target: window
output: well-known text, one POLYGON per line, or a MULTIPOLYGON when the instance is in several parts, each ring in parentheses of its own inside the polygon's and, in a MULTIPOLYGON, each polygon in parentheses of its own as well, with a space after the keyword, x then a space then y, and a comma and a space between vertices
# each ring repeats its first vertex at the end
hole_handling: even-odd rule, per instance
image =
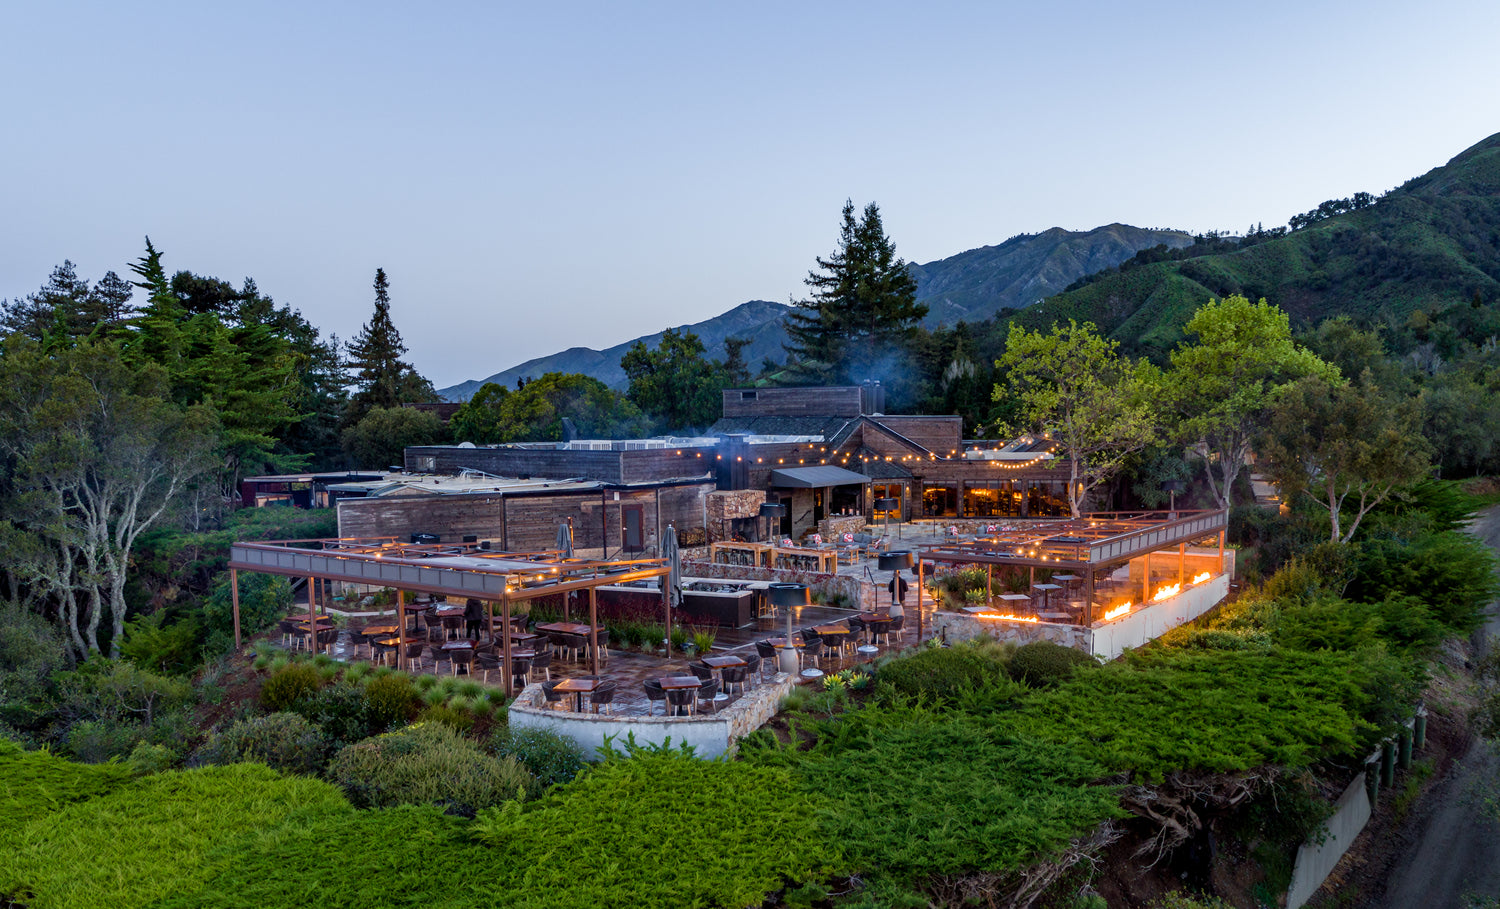
POLYGON ((941 484, 939 485, 926 485, 923 489, 923 513, 925 517, 957 517, 958 491, 956 484, 941 484))
POLYGON ((758 392, 754 391, 741 391, 741 400, 746 401, 752 401, 757 400, 758 392))
POLYGON ((964 517, 1020 517, 1022 512, 1022 494, 1017 490, 1015 482, 1007 480, 999 481, 971 481, 965 484, 964 495, 964 517))
POLYGON ((415 471, 425 473, 431 473, 436 471, 436 456, 432 455, 426 455, 424 456, 417 456, 413 458, 415 471))
POLYGON ((1027 502, 1028 516, 1033 518, 1042 517, 1056 517, 1071 514, 1066 492, 1066 481, 1030 481, 1027 490, 1027 502))

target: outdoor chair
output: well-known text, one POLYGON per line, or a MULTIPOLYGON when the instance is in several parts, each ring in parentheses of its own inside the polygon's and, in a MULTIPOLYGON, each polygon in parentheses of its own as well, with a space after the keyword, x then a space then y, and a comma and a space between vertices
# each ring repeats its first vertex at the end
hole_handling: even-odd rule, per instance
POLYGON ((550 709, 559 704, 564 700, 565 694, 555 691, 556 686, 559 685, 561 680, 543 682, 542 689, 545 706, 550 709))
POLYGON ((686 688, 682 689, 670 689, 665 691, 666 700, 670 708, 669 715, 690 715, 695 712, 695 706, 698 695, 699 689, 695 688, 686 688))
POLYGON ((777 664, 777 653, 776 648, 767 641, 755 641, 755 648, 759 659, 763 666, 775 667, 777 664))
POLYGON ((431 644, 438 645, 444 642, 445 638, 444 632, 441 627, 430 625, 427 632, 427 641, 431 644))
MULTIPOLYGON (((711 713, 716 713, 717 707, 717 701, 720 694, 719 682, 713 678, 702 683, 696 691, 697 700, 699 705, 707 704, 711 713)), ((685 690, 692 692, 693 688, 685 690)))
POLYGON ((854 641, 862 642, 866 637, 868 627, 864 621, 857 616, 851 616, 847 621, 854 641))
POLYGON ((820 668, 820 655, 822 651, 823 643, 822 637, 814 632, 803 631, 803 641, 800 651, 804 663, 811 661, 814 667, 820 668))
POLYGON ((501 660, 492 653, 481 653, 475 653, 474 665, 482 674, 483 684, 489 684, 489 672, 501 670, 502 666, 501 660))
POLYGON ((895 641, 899 644, 904 626, 904 615, 893 617, 886 631, 886 644, 890 645, 893 634, 895 641))
POLYGON ((438 647, 432 647, 432 655, 434 664, 433 671, 436 674, 440 674, 440 668, 439 664, 443 662, 451 662, 451 651, 446 651, 438 647))
POLYGON ((664 716, 667 710, 667 694, 658 681, 646 678, 642 683, 643 689, 648 701, 648 715, 654 715, 654 703, 659 701, 663 703, 664 716))
POLYGON ((763 661, 761 657, 758 655, 749 655, 745 656, 747 677, 752 688, 756 687, 761 679, 761 673, 763 661))
POLYGON ((329 628, 321 630, 317 633, 317 644, 320 651, 337 642, 339 633, 338 628, 329 628))
POLYGON ((405 663, 407 671, 415 671, 415 667, 420 666, 421 658, 426 646, 422 641, 407 642, 405 656, 405 663))
POLYGON ((445 636, 451 639, 456 639, 463 627, 464 619, 462 615, 452 615, 442 617, 441 624, 445 636))
POLYGON ((354 649, 353 657, 357 660, 360 656, 360 648, 371 643, 371 637, 360 632, 351 631, 349 634, 349 641, 354 649))
POLYGON ((475 655, 472 650, 464 649, 460 649, 452 652, 452 674, 456 676, 461 667, 465 673, 472 675, 472 665, 475 655))
POLYGON ((749 674, 747 666, 732 666, 721 669, 722 684, 726 694, 732 694, 736 688, 738 693, 744 695, 746 688, 746 682, 749 674))
POLYGON ((513 683, 516 688, 524 688, 531 669, 532 659, 528 658, 518 658, 513 656, 511 662, 511 670, 513 683))
POLYGON ((371 658, 372 662, 378 662, 382 664, 386 664, 390 654, 396 651, 396 646, 372 641, 371 644, 371 658))
POLYGON ((695 661, 689 663, 689 668, 693 675, 702 680, 711 680, 715 678, 713 669, 702 662, 695 661))
POLYGON ((536 656, 530 661, 530 672, 534 674, 540 671, 543 675, 545 680, 550 680, 550 666, 553 656, 552 650, 542 649, 536 653, 536 656))
POLYGON ((607 628, 600 628, 596 634, 597 639, 598 657, 600 663, 606 663, 608 659, 609 632, 607 628))
POLYGON ((548 645, 553 651, 556 656, 562 656, 563 652, 566 648, 566 635, 558 632, 547 632, 546 635, 548 645))
POLYGON ((607 707, 606 712, 612 715, 612 704, 617 691, 618 683, 611 681, 606 681, 589 694, 589 700, 591 712, 597 714, 601 706, 607 707))
POLYGON ((289 648, 295 649, 301 633, 292 620, 282 620, 277 624, 282 635, 282 643, 289 648))

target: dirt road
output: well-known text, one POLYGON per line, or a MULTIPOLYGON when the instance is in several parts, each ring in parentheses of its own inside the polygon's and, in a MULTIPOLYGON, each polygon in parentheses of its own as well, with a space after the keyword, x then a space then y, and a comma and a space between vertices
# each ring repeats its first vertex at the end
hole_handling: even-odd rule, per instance
MULTIPOLYGON (((1423 806, 1405 824, 1398 835, 1406 846, 1391 868, 1383 896, 1375 905, 1397 909, 1424 907, 1447 909, 1467 906, 1466 896, 1500 897, 1500 823, 1482 807, 1480 794, 1500 785, 1500 762, 1493 750, 1477 740, 1468 753, 1423 800, 1423 806)), ((1484 511, 1470 529, 1500 553, 1500 505, 1484 511)), ((1476 634, 1486 637, 1485 646, 1500 644, 1500 610, 1493 606, 1485 628, 1476 634)))

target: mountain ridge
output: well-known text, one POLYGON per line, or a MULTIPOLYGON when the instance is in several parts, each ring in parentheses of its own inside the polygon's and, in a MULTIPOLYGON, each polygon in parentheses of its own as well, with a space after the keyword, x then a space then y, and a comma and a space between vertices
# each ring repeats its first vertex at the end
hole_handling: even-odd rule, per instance
MULTIPOLYGON (((1084 231, 1069 231, 1056 226, 1035 234, 1020 234, 994 245, 976 247, 943 259, 910 266, 918 284, 917 299, 930 307, 923 324, 929 327, 990 319, 1005 309, 1021 309, 1063 289, 1081 277, 1119 264, 1141 250, 1163 244, 1176 249, 1190 244, 1193 237, 1182 231, 1139 228, 1117 222, 1084 231)), ((439 397, 452 401, 464 401, 488 381, 512 388, 519 378, 535 378, 548 372, 581 373, 592 376, 620 390, 629 383, 618 361, 638 341, 654 348, 665 329, 600 350, 580 346, 526 361, 481 379, 469 380, 438 390, 439 397)), ((706 357, 723 359, 725 338, 738 337, 751 340, 742 355, 753 369, 766 359, 785 362, 783 320, 791 305, 752 299, 704 321, 672 328, 693 331, 704 342, 706 357)))

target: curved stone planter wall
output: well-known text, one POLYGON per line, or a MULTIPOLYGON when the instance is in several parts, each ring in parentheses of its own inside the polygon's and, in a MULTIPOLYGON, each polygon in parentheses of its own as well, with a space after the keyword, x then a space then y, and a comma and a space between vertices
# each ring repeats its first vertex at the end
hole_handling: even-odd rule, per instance
POLYGON ((691 717, 586 714, 546 708, 540 684, 529 684, 509 707, 508 722, 512 728, 544 728, 574 741, 591 760, 597 759, 597 751, 609 736, 616 747, 621 749, 632 734, 636 743, 662 745, 669 739, 674 746, 684 743, 694 746, 697 756, 710 759, 733 753, 739 739, 758 728, 776 714, 781 700, 796 684, 791 676, 781 673, 715 713, 691 717))

